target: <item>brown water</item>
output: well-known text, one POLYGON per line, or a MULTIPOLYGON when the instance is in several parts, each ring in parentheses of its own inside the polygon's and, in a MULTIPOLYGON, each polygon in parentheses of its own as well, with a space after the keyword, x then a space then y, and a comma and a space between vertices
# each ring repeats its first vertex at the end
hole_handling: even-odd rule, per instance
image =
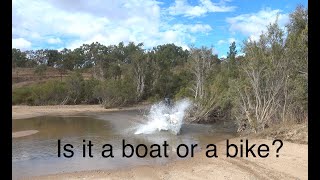
MULTIPOLYGON (((136 166, 138 165, 161 164, 180 159, 176 154, 175 150, 178 144, 184 143, 189 146, 192 144, 198 144, 196 151, 203 149, 210 143, 215 143, 222 140, 233 137, 233 133, 223 132, 219 132, 214 126, 194 124, 182 125, 181 134, 177 136, 165 131, 147 135, 134 135, 135 128, 139 124, 144 122, 141 111, 121 111, 123 112, 102 113, 88 116, 66 117, 56 116, 58 117, 48 116, 25 119, 13 120, 13 131, 34 130, 38 130, 38 133, 28 136, 13 139, 12 150, 12 173, 14 180, 23 177, 85 170, 106 169, 111 169, 136 166), (144 158, 140 158, 135 155, 130 158, 122 158, 122 139, 136 147, 139 143, 149 146, 156 143, 162 145, 165 140, 169 144, 168 151, 169 158, 152 158, 148 156, 144 158), (74 156, 72 158, 58 157, 58 139, 60 139, 62 145, 69 143, 73 145, 74 156), (93 158, 82 156, 82 150, 83 140, 91 141, 93 145, 92 150, 93 158), (103 144, 111 144, 113 147, 113 152, 114 158, 103 158, 101 155, 103 144)), ((161 154, 163 157, 163 146, 161 146, 161 154)), ((143 154, 143 149, 138 153, 143 154)))

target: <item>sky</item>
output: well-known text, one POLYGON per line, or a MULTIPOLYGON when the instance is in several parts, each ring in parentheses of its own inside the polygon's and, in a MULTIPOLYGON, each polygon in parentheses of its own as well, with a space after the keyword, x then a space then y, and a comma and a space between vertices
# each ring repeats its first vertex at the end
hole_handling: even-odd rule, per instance
POLYGON ((95 41, 105 45, 116 45, 120 42, 128 43, 133 42, 138 43, 143 42, 145 49, 168 43, 173 43, 187 50, 191 46, 199 47, 204 46, 212 48, 214 53, 221 57, 226 57, 231 42, 235 41, 239 54, 244 40, 257 40, 262 31, 266 31, 266 26, 276 20, 277 14, 280 27, 285 30, 285 26, 289 19, 289 14, 300 4, 308 7, 308 0, 209 0, 89 0, 79 0, 75 1, 69 0, 12 0, 12 46, 21 50, 52 49, 60 50, 64 48, 74 49, 79 47, 83 44, 90 44, 95 41))

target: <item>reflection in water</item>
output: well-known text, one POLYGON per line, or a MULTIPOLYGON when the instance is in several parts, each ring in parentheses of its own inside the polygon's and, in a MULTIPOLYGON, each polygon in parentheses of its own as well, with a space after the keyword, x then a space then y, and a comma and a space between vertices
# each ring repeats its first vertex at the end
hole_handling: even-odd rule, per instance
MULTIPOLYGON (((221 140, 232 137, 232 134, 215 133, 215 134, 210 133, 211 126, 197 125, 183 125, 181 131, 181 135, 176 136, 166 132, 158 132, 154 134, 144 135, 134 135, 135 127, 138 121, 142 118, 139 112, 129 111, 127 112, 117 112, 97 115, 95 118, 91 117, 53 117, 49 116, 32 118, 27 119, 13 120, 13 132, 27 130, 38 130, 39 133, 29 136, 13 139, 12 150, 12 166, 13 178, 18 178, 24 176, 32 176, 56 173, 98 169, 110 169, 140 165, 153 164, 161 164, 173 160, 179 159, 175 150, 178 145, 183 143, 189 146, 196 143, 198 144, 197 151, 203 148, 209 143, 214 143, 221 140), (165 140, 169 144, 168 151, 169 158, 153 158, 148 155, 144 158, 140 158, 135 155, 130 158, 122 158, 122 141, 123 139, 135 147, 140 144, 145 144, 150 152, 150 146, 158 143, 161 147, 161 154, 163 157, 163 144, 165 140), (74 155, 72 158, 58 157, 58 149, 57 145, 58 139, 61 139, 61 145, 68 143, 73 145, 74 155), (93 158, 88 157, 82 158, 82 147, 84 138, 87 143, 90 139, 93 145, 92 150, 93 158), (105 144, 111 144, 113 148, 113 152, 114 158, 103 158, 101 154, 103 150, 102 147, 105 144)), ((140 149, 139 154, 144 154, 144 150, 140 149)))

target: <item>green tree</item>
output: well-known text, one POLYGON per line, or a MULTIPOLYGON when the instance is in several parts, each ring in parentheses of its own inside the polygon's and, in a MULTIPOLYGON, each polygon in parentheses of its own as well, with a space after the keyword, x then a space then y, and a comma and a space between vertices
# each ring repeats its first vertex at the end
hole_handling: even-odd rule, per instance
POLYGON ((285 51, 288 70, 288 80, 286 81, 287 87, 286 91, 287 101, 286 100, 287 108, 287 112, 283 115, 288 119, 292 119, 298 122, 304 121, 307 119, 308 101, 308 10, 301 5, 299 5, 289 16, 290 20, 287 26, 288 33, 287 39, 285 43, 285 51))
POLYGON ((66 87, 68 91, 68 95, 67 97, 68 101, 69 99, 74 103, 72 104, 76 104, 80 102, 82 98, 84 91, 84 87, 85 85, 83 77, 80 73, 76 71, 69 76, 66 81, 66 87))
POLYGON ((26 53, 25 52, 21 52, 20 49, 13 48, 12 51, 12 66, 13 68, 18 67, 26 67, 27 65, 27 60, 28 62, 26 55, 26 53))
POLYGON ((227 59, 233 64, 235 63, 236 59, 237 52, 236 47, 236 43, 234 42, 232 42, 229 47, 229 52, 227 54, 227 59))
POLYGON ((285 94, 287 75, 287 63, 284 52, 284 32, 279 27, 276 20, 276 22, 269 25, 267 32, 261 34, 260 38, 257 42, 255 41, 246 42, 244 48, 246 62, 242 66, 241 77, 241 81, 239 81, 234 85, 239 93, 238 109, 238 114, 235 115, 239 119, 247 119, 249 124, 255 132, 266 127, 272 123, 277 122, 282 119, 283 111, 285 111, 287 98, 285 94))
POLYGON ((46 49, 45 52, 47 60, 47 66, 50 67, 54 67, 59 60, 60 60, 61 56, 58 50, 50 50, 46 49))
POLYGON ((108 50, 107 47, 97 42, 89 44, 84 44, 84 45, 79 48, 81 48, 86 61, 90 62, 93 66, 93 73, 94 77, 100 80, 104 80, 105 75, 104 77, 105 72, 104 69, 106 61, 105 54, 106 51, 108 50))

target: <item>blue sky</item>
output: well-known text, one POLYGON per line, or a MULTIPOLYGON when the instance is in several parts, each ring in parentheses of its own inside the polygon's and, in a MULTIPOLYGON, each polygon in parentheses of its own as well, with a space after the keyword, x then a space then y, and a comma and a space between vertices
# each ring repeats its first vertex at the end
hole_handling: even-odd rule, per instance
POLYGON ((78 47, 85 43, 99 42, 105 45, 116 44, 122 41, 126 44, 131 41, 136 43, 143 42, 146 49, 162 44, 169 43, 174 43, 186 49, 192 45, 199 47, 204 46, 213 47, 214 51, 220 57, 226 56, 230 43, 235 41, 239 52, 243 41, 249 39, 256 40, 261 32, 266 30, 266 26, 271 22, 275 21, 277 14, 280 27, 284 28, 289 19, 289 13, 293 12, 296 6, 300 4, 308 7, 308 1, 304 0, 237 0, 171 0, 158 0, 82 0, 76 1, 54 0, 36 0, 32 1, 24 0, 13 0, 12 42, 12 46, 21 50, 36 49, 59 49, 68 48, 73 49, 78 47))

